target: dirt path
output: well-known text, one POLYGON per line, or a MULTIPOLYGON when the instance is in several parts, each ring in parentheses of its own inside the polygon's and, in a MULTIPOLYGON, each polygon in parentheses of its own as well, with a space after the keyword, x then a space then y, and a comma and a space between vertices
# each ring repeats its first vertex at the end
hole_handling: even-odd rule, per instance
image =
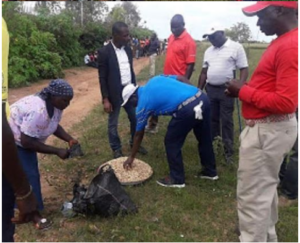
MULTIPOLYGON (((65 79, 70 83, 74 90, 74 97, 70 105, 64 112, 62 120, 60 124, 67 130, 73 126, 73 125, 78 123, 87 116, 94 106, 101 102, 101 96, 99 88, 98 74, 98 70, 94 68, 85 68, 76 68, 64 70, 65 75, 65 79)), ((23 97, 29 95, 33 94, 39 91, 48 84, 50 80, 43 80, 28 87, 13 89, 9 89, 9 103, 11 104, 23 97)), ((142 58, 138 60, 134 59, 133 65, 136 76, 148 63, 148 58, 142 58)))

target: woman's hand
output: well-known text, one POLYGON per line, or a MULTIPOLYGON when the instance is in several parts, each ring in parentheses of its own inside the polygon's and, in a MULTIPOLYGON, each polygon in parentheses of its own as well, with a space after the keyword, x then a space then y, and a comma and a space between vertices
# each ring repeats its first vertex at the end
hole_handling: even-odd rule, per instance
POLYGON ((70 139, 68 143, 69 143, 69 147, 71 147, 75 144, 76 144, 80 143, 75 139, 71 138, 73 139, 70 139))
POLYGON ((62 159, 63 159, 63 160, 68 158, 69 156, 69 151, 66 149, 57 149, 56 155, 62 159))

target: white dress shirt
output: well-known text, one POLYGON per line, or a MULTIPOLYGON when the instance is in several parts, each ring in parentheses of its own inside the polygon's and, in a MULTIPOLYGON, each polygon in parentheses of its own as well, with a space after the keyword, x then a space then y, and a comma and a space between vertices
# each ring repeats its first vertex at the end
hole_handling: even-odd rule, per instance
POLYGON ((248 67, 248 63, 246 55, 244 49, 242 45, 229 39, 220 48, 212 46, 205 51, 203 63, 203 68, 208 68, 207 75, 207 83, 214 85, 222 85, 229 81, 229 80, 233 78, 233 70, 244 68, 248 67))
POLYGON ((125 50, 125 47, 118 48, 111 42, 113 46, 118 60, 120 72, 121 80, 121 84, 124 86, 131 83, 132 78, 131 75, 129 59, 125 50))

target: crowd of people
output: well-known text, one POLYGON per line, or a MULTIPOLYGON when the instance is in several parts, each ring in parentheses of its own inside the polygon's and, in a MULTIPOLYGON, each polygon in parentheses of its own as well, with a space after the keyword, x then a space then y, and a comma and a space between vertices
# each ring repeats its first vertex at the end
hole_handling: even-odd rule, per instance
MULTIPOLYGON (((200 179, 219 180, 212 142, 216 136, 221 136, 224 145, 225 157, 228 164, 233 163, 233 120, 234 100, 239 99, 242 103, 242 112, 246 126, 240 135, 239 150, 239 167, 237 173, 237 206, 239 225, 239 237, 242 242, 265 241, 278 241, 275 226, 278 220, 277 208, 278 204, 277 188, 279 183, 279 175, 282 180, 280 193, 290 199, 298 198, 298 174, 297 123, 295 114, 298 106, 298 11, 297 2, 274 2, 270 1, 256 3, 241 10, 247 16, 257 16, 261 31, 268 35, 278 36, 267 48, 250 79, 248 77, 248 60, 242 45, 229 39, 222 26, 212 26, 203 36, 212 44, 205 52, 197 87, 193 85, 189 81, 194 71, 197 52, 196 43, 185 28, 184 16, 177 14, 171 19, 170 26, 172 34, 165 43, 166 55, 163 74, 155 75, 155 58, 161 45, 154 33, 147 44, 145 39, 141 42, 130 37, 128 26, 122 22, 115 22, 112 28, 112 38, 97 52, 99 76, 103 107, 108 116, 108 138, 113 158, 123 157, 121 140, 118 133, 118 121, 121 108, 125 108, 130 124, 130 138, 131 154, 123 165, 126 170, 131 168, 137 153, 148 154, 147 150, 141 145, 145 132, 158 133, 158 115, 171 116, 164 142, 169 170, 169 175, 156 181, 158 185, 173 188, 182 188, 186 187, 184 165, 181 150, 188 134, 192 129, 198 143, 199 166, 201 164, 200 179), (143 87, 137 84, 133 67, 134 50, 131 43, 143 43, 143 52, 148 53, 150 64, 150 78, 143 87), (283 163, 284 157, 293 147, 294 151, 288 164, 283 163), (239 80, 235 75, 239 69, 239 80)), ((73 96, 72 87, 64 80, 58 79, 50 82, 49 86, 34 95, 23 98, 12 105, 8 121, 4 111, 2 116, 3 142, 3 173, 2 190, 3 194, 2 223, 3 241, 13 241, 14 226, 11 221, 15 201, 20 211, 19 223, 33 221, 42 226, 44 221, 38 210, 43 210, 43 205, 36 152, 56 155, 62 159, 68 158, 68 150, 43 144, 51 133, 71 145, 79 143, 59 125, 63 110, 67 108, 73 96)), ((2 27, 4 84, 2 90, 2 99, 7 99, 7 74, 8 38, 5 22, 2 27)), ((140 49, 134 49, 138 54, 140 49)))

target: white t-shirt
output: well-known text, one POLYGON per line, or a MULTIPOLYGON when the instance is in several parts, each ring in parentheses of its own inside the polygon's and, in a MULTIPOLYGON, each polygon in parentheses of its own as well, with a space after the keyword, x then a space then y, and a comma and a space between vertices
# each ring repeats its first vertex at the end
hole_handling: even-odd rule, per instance
POLYGON ((207 83, 214 85, 222 85, 229 81, 229 80, 233 78, 233 70, 244 68, 248 67, 248 63, 245 51, 241 44, 228 39, 223 46, 219 48, 212 46, 205 51, 203 63, 203 68, 208 68, 207 75, 207 83))
POLYGON ((84 60, 85 64, 88 64, 90 62, 90 58, 89 55, 85 55, 84 60))
POLYGON ((111 42, 113 46, 118 60, 120 72, 121 80, 121 84, 124 86, 131 83, 132 78, 131 75, 129 59, 126 52, 124 47, 118 48, 111 42))

